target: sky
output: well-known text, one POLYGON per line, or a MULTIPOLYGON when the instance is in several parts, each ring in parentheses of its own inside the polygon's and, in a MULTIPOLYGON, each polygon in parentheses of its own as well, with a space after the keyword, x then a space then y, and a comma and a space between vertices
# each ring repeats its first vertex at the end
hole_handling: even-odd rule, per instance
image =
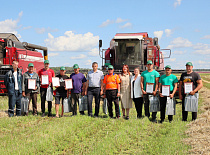
MULTIPOLYGON (((102 38, 103 44, 102 49, 109 49, 110 42, 116 33, 128 33, 147 32, 150 37, 158 37, 159 43, 161 49, 169 48, 172 52, 170 58, 164 60, 166 65, 170 65, 175 69, 184 69, 186 62, 191 61, 196 69, 210 68, 210 8, 210 1, 206 0, 129 0, 108 0, 104 1, 94 0, 38 0, 34 1, 30 0, 9 0, 11 1, 1 1, 0 32, 14 33, 19 39, 19 40, 47 47, 49 55, 50 66, 54 67, 65 66, 73 66, 76 62, 82 68, 91 68, 92 62, 97 61, 101 67, 101 59, 99 55, 98 44, 98 40, 102 38)), ((164 52, 166 58, 170 53, 164 52)))

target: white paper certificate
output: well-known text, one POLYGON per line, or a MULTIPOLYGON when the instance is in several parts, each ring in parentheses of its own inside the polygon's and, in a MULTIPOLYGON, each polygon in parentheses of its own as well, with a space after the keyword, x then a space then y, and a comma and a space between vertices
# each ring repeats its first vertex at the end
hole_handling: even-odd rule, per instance
POLYGON ((185 82, 184 85, 184 93, 187 94, 191 92, 192 90, 193 92, 193 82, 185 82))
POLYGON ((146 92, 150 94, 153 93, 154 87, 154 83, 146 83, 146 92))
POLYGON ((28 89, 30 89, 34 90, 36 87, 36 79, 28 79, 28 89))
POLYGON ((60 82, 58 77, 52 77, 52 83, 53 87, 58 86, 60 86, 60 82))
POLYGON ((169 96, 170 94, 170 85, 162 85, 162 96, 169 96))
POLYGON ((65 79, 65 88, 69 89, 73 89, 73 84, 72 79, 65 79))
POLYGON ((40 84, 44 85, 48 85, 49 83, 49 79, 48 75, 42 75, 41 77, 41 81, 42 83, 40 84))

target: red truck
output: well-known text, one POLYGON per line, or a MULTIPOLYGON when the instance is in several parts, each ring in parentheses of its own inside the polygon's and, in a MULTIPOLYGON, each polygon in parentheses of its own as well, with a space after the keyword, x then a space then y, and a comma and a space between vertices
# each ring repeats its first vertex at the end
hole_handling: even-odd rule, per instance
POLYGON ((33 63, 35 71, 38 72, 42 67, 43 69, 44 65, 43 61, 46 60, 48 59, 48 56, 47 47, 36 45, 25 42, 20 42, 19 40, 14 34, 10 33, 0 33, 0 96, 8 94, 4 84, 4 77, 7 71, 8 72, 12 67, 12 62, 16 59, 19 63, 19 68, 23 70, 22 71, 23 73, 27 71, 28 63, 33 63), (43 60, 43 56, 42 53, 41 53, 36 50, 43 50, 44 58, 44 60, 43 60))

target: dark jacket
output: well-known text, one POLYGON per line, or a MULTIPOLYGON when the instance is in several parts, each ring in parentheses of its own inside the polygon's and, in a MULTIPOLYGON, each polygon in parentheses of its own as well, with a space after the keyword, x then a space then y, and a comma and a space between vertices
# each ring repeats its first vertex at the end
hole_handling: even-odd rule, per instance
POLYGON ((39 87, 40 86, 39 81, 39 77, 37 73, 35 72, 33 72, 33 76, 31 77, 28 71, 23 74, 22 91, 23 91, 26 93, 24 94, 33 93, 38 93, 39 87), (28 79, 36 79, 36 83, 37 89, 35 90, 28 89, 28 79))
MULTIPOLYGON (((14 74, 13 76, 14 70, 12 69, 6 73, 4 79, 4 83, 6 87, 6 88, 8 91, 8 95, 13 95, 15 91, 15 79, 14 74)), ((17 72, 17 79, 18 83, 19 93, 22 93, 22 73, 20 69, 18 67, 17 72)))

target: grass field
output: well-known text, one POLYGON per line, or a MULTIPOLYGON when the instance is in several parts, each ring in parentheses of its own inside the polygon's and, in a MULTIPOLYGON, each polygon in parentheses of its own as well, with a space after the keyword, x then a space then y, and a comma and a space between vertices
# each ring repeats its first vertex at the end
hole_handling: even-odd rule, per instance
MULTIPOLYGON (((85 116, 74 116, 72 117, 70 113, 64 115, 66 117, 58 118, 52 118, 37 116, 32 116, 31 114, 27 117, 15 117, 11 118, 5 117, 0 117, 0 154, 188 154, 188 150, 192 147, 183 143, 183 139, 188 137, 185 133, 188 128, 186 125, 190 123, 191 115, 189 112, 188 122, 181 122, 181 105, 177 103, 176 110, 176 114, 172 123, 168 122, 166 116, 166 120, 163 124, 157 123, 153 123, 145 117, 142 119, 136 119, 136 114, 135 107, 131 108, 130 119, 125 121, 123 118, 117 119, 111 119, 102 113, 102 107, 100 110, 100 118, 92 118, 87 116, 87 111, 85 116)), ((8 108, 7 97, 1 97, 0 109, 6 110, 8 108)), ((158 119, 161 117, 158 111, 158 119)), ((201 98, 199 101, 199 105, 201 105, 201 98)), ((54 106, 53 108, 53 114, 55 114, 54 106)), ((40 104, 40 98, 37 103, 40 104)))

